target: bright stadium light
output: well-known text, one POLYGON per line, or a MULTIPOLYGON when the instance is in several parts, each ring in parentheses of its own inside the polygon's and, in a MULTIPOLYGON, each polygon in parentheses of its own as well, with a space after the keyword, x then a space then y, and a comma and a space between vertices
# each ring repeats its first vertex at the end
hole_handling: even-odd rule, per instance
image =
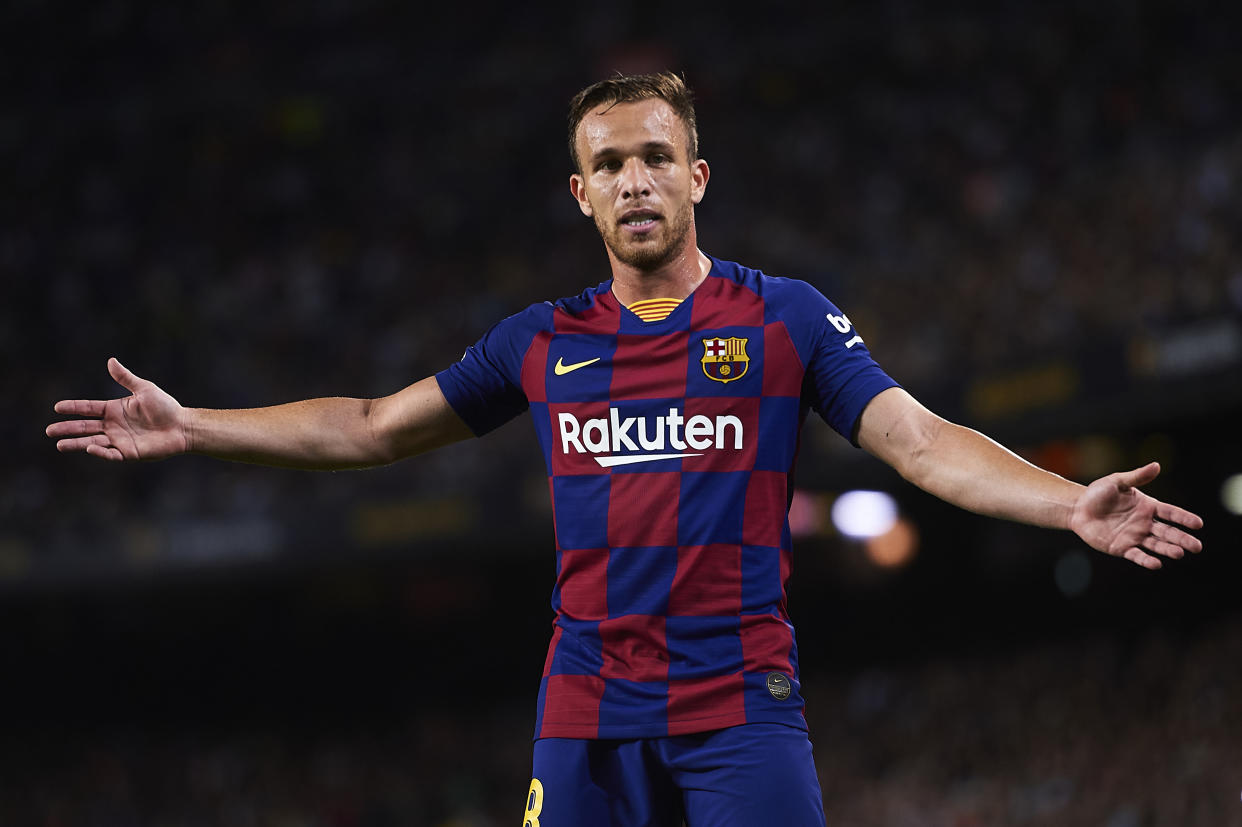
POLYGON ((1232 514, 1242 516, 1242 472, 1228 477, 1223 483, 1221 489, 1221 500, 1226 510, 1232 514))
POLYGON ((877 491, 857 490, 844 493, 837 498, 832 506, 831 515, 834 526, 843 535, 856 539, 864 539, 879 536, 889 531, 896 522, 898 512, 895 500, 888 493, 877 491))

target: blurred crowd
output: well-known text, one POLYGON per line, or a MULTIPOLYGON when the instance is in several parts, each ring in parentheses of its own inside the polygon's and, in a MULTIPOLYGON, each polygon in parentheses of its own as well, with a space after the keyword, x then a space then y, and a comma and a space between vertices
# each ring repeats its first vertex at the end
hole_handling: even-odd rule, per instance
MULTIPOLYGON (((608 276, 599 239, 568 196, 563 108, 576 89, 612 71, 682 70, 698 93, 703 153, 715 171, 699 218, 703 247, 715 255, 814 282, 849 314, 892 376, 952 416, 963 379, 1057 356, 1126 352, 1132 337, 1242 315, 1242 117, 1242 59, 1219 14, 1183 4, 1036 4, 931 13, 901 1, 846 11, 798 8, 798 17, 744 26, 729 5, 683 18, 693 36, 649 28, 639 11, 563 7, 419 10, 395 3, 146 4, 116 0, 91 4, 19 3, 5 11, 10 106, 0 120, 0 153, 14 173, 0 233, 6 300, 0 308, 4 371, 21 395, 0 409, 0 431, 15 448, 0 491, 0 571, 79 570, 148 538, 156 556, 215 532, 240 536, 261 555, 352 539, 347 528, 319 524, 356 503, 436 495, 490 503, 500 524, 543 526, 544 513, 514 487, 542 499, 539 462, 525 425, 388 474, 317 480, 182 463, 128 474, 50 455, 38 432, 55 398, 119 395, 102 368, 112 354, 191 405, 255 406, 315 395, 384 395, 447 365, 498 319, 531 303, 573 293, 608 276), (224 527, 185 526, 192 515, 219 517, 224 527)), ((1242 336, 1227 328, 1225 346, 1242 354, 1242 336)))
MULTIPOLYGON (((10 174, 0 205, 0 364, 13 391, 1 402, 0 590, 100 582, 147 571, 257 562, 498 543, 552 566, 545 480, 527 423, 387 470, 316 475, 224 465, 192 458, 126 468, 56 454, 41 433, 57 398, 119 396, 103 365, 114 355, 191 406, 253 406, 317 395, 384 395, 447 365, 500 317, 608 278, 600 239, 568 195, 564 108, 577 89, 614 71, 681 70, 698 95, 702 153, 713 172, 698 218, 702 248, 716 256, 813 282, 849 314, 882 366, 920 397, 953 412, 965 382, 1057 357, 1072 365, 1105 353, 1118 390, 1132 383, 1138 340, 1224 323, 1214 364, 1234 367, 1216 386, 1242 388, 1237 331, 1242 313, 1242 59, 1234 13, 1207 3, 1005 3, 936 11, 902 0, 869 4, 769 4, 762 17, 729 4, 690 10, 545 4, 428 7, 391 0, 174 4, 21 0, 2 8, 0 156, 10 174)), ((1242 628, 1235 617, 1191 633, 1134 631, 960 658, 809 677, 810 715, 830 823, 869 825, 1219 825, 1239 823, 1242 628)), ((8 736, 0 744, 0 824, 335 827, 411 824, 463 827, 516 823, 528 777, 529 703, 474 707, 416 703, 383 725, 114 727, 8 736)), ((803 442, 809 458, 846 446, 818 436, 803 442)), ((1151 394, 1169 405, 1192 405, 1192 396, 1151 394)), ((1173 368, 1195 371, 1194 353, 1173 368)))
POLYGON ((1241 824, 1242 711, 1237 702, 1241 672, 1235 654, 1242 643, 1242 627, 1237 617, 1201 631, 1143 630, 1131 635, 1084 633, 1080 639, 1022 649, 990 658, 939 657, 913 669, 864 671, 830 688, 813 719, 817 757, 831 823, 846 825, 946 825, 953 827, 996 825, 1099 825, 1103 827, 1241 824))
MULTIPOLYGON (((932 658, 804 677, 812 735, 829 824, 871 827, 981 827, 988 825, 1056 825, 1060 827, 1222 827, 1242 823, 1242 706, 1242 668, 1235 654, 1242 648, 1242 618, 1236 615, 1197 626, 1168 627, 1129 636, 1093 633, 999 653, 932 658)), ((446 827, 494 827, 518 823, 529 778, 529 709, 511 704, 447 704, 442 700, 409 704, 408 713, 378 724, 342 726, 331 718, 297 730, 264 726, 205 729, 118 728, 90 734, 74 752, 52 750, 46 733, 5 740, 0 749, 0 822, 38 827, 446 827)))

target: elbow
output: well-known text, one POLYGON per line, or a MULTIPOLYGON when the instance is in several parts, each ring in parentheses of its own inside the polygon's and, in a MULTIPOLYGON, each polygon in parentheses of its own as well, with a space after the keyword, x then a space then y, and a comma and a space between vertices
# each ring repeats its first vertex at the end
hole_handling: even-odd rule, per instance
POLYGON ((362 415, 365 426, 363 430, 362 445, 359 452, 365 458, 364 465, 369 466, 380 466, 392 464, 401 458, 395 440, 391 437, 392 429, 386 426, 383 408, 376 399, 368 399, 363 401, 362 415))
POLYGON ((941 464, 937 458, 937 447, 941 442, 945 429, 950 424, 945 420, 933 414, 925 417, 921 417, 913 430, 912 436, 906 449, 900 456, 896 464, 896 470, 904 479, 921 488, 926 489, 933 485, 936 473, 941 464))

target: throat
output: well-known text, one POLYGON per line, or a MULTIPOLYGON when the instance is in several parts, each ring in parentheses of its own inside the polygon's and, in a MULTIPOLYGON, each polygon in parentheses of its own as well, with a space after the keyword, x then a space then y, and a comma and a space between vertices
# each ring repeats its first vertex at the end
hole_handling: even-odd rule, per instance
POLYGON ((665 265, 655 270, 644 270, 627 266, 617 258, 609 247, 613 268, 612 293, 621 305, 638 313, 641 306, 646 313, 648 305, 666 307, 659 318, 667 317, 678 304, 693 293, 709 274, 712 266, 711 258, 695 249, 694 256, 679 256, 665 265))

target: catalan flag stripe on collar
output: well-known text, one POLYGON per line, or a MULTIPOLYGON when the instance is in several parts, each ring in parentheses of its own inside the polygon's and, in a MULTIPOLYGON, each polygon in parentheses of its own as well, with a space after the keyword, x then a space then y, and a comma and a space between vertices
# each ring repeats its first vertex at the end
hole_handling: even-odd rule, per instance
POLYGON ((627 307, 645 322, 661 321, 674 311, 682 300, 670 298, 655 298, 637 301, 627 307))

